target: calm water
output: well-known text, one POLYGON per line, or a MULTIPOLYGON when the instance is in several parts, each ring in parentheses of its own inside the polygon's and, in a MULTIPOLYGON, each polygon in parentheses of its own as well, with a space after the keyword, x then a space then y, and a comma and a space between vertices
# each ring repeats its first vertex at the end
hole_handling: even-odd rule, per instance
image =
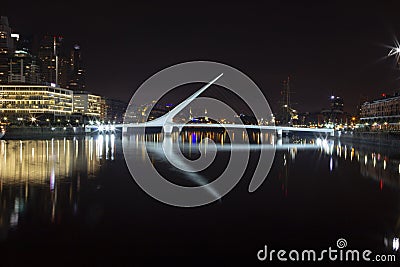
MULTIPOLYGON (((330 246, 334 247, 338 238, 345 238, 351 248, 370 249, 377 253, 393 253, 391 240, 400 235, 400 152, 395 149, 325 141, 308 138, 285 139, 278 147, 273 167, 267 179, 257 191, 248 194, 248 186, 258 158, 257 146, 253 149, 246 174, 235 188, 220 200, 203 207, 189 209, 167 206, 153 199, 141 190, 131 178, 123 157, 121 136, 101 135, 69 139, 29 140, 1 140, 0 148, 0 265, 41 263, 43 265, 92 264, 106 264, 112 262, 124 265, 144 265, 138 263, 177 263, 211 265, 245 262, 249 265, 266 265, 257 261, 256 252, 265 245, 277 249, 326 248, 330 246)), ((193 186, 214 180, 223 169, 229 154, 229 142, 220 134, 213 134, 212 138, 218 142, 218 155, 214 164, 209 168, 196 176, 191 176, 170 166, 160 151, 160 134, 131 137, 137 144, 135 151, 137 157, 145 157, 143 141, 147 140, 150 156, 159 171, 178 184, 193 186)), ((206 133, 186 133, 180 140, 182 150, 187 157, 194 159, 199 155, 196 144, 206 133)))

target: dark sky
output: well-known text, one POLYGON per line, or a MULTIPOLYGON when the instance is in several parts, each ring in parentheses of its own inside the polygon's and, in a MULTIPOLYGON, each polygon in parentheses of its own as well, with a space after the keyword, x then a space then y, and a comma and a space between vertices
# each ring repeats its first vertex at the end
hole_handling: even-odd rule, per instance
POLYGON ((168 66, 185 61, 198 60, 208 60, 221 62, 239 69, 251 77, 263 90, 274 110, 278 105, 282 81, 290 75, 292 83, 294 107, 300 111, 316 111, 327 105, 332 92, 344 98, 346 111, 353 112, 361 99, 378 97, 382 92, 391 93, 400 86, 400 70, 394 70, 393 58, 381 60, 389 51, 384 45, 393 45, 393 36, 400 36, 400 1, 365 1, 361 2, 353 1, 340 2, 330 1, 307 2, 303 1, 264 1, 267 3, 222 1, 218 2, 194 1, 177 2, 166 1, 162 4, 150 1, 141 2, 135 1, 124 2, 116 0, 103 3, 96 1, 17 1, 3 0, 0 5, 0 14, 8 16, 13 30, 22 33, 53 34, 62 35, 70 42, 80 42, 87 70, 88 88, 93 92, 128 101, 135 90, 147 77, 168 66))

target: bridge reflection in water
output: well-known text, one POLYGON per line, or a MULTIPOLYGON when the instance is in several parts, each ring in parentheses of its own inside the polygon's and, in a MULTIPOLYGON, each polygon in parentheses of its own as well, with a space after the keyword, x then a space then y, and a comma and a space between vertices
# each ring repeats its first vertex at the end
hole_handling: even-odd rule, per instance
MULTIPOLYGON (((122 174, 122 168, 127 176, 126 166, 123 161, 121 137, 113 135, 100 135, 73 139, 21 140, 0 141, 0 240, 6 240, 10 229, 18 229, 24 219, 24 224, 46 224, 51 223, 68 225, 72 218, 81 218, 91 206, 101 204, 88 201, 103 184, 97 181, 100 179, 112 181, 116 188, 127 186, 124 182, 132 180, 108 175, 112 173, 122 174)), ((376 189, 382 191, 387 187, 400 189, 400 161, 398 152, 374 147, 335 142, 324 138, 308 137, 294 137, 276 140, 274 134, 249 133, 251 146, 254 150, 275 147, 277 151, 274 165, 278 170, 278 177, 272 177, 268 179, 278 179, 279 188, 284 196, 291 196, 290 180, 296 180, 300 168, 308 168, 312 166, 321 166, 330 172, 356 170, 363 176, 371 180, 376 189), (300 166, 297 162, 298 157, 302 163, 308 162, 307 167, 300 166), (261 137, 264 141, 262 146, 257 144, 261 137)), ((187 158, 196 157, 200 143, 208 138, 212 139, 222 153, 231 149, 240 149, 240 143, 247 138, 243 131, 236 131, 231 135, 239 145, 231 146, 229 136, 223 131, 185 131, 180 134, 174 133, 169 137, 179 142, 180 147, 187 158)), ((144 135, 131 135, 130 140, 138 157, 146 157, 146 149, 155 164, 167 169, 165 162, 161 162, 157 152, 162 150, 163 134, 157 133, 144 135)), ((195 183, 208 182, 197 175, 186 179, 196 179, 195 183)), ((394 226, 392 232, 399 236, 399 226, 394 226)), ((396 210, 397 216, 400 226, 400 211, 396 210)), ((307 183, 307 177, 300 177, 307 183)))

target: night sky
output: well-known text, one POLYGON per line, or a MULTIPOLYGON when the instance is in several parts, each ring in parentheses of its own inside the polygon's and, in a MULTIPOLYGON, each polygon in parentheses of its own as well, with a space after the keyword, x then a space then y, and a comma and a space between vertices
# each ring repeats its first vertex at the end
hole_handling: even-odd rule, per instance
POLYGON ((383 92, 391 93, 400 87, 400 70, 394 69, 394 58, 384 59, 389 50, 385 45, 394 45, 394 36, 400 37, 400 1, 350 2, 319 1, 314 3, 302 1, 270 1, 266 4, 226 1, 215 3, 203 1, 192 1, 178 2, 166 1, 162 4, 148 1, 142 3, 132 2, 108 1, 104 4, 97 1, 3 1, 0 5, 0 14, 8 16, 11 27, 18 33, 62 35, 70 43, 80 43, 86 67, 88 89, 92 92, 127 101, 144 80, 161 69, 181 62, 195 60, 208 60, 221 62, 239 69, 251 77, 263 91, 269 100, 273 110, 277 109, 283 80, 289 75, 292 83, 294 108, 300 111, 317 111, 328 105, 330 93, 344 97, 346 111, 353 112, 360 101, 377 97, 383 92))

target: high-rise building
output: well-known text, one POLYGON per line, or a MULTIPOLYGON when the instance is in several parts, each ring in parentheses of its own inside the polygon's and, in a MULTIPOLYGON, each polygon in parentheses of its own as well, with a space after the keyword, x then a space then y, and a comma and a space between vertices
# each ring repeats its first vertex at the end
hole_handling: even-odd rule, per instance
POLYGON ((39 48, 38 55, 39 60, 42 73, 42 77, 45 84, 55 84, 59 85, 60 65, 59 51, 61 45, 62 37, 57 37, 45 36, 42 40, 39 48))
POLYGON ((44 82, 48 84, 54 83, 55 85, 56 77, 56 62, 54 50, 54 41, 53 37, 47 36, 45 36, 41 42, 38 53, 38 56, 42 73, 42 77, 44 82))
POLYGON ((82 61, 82 57, 81 50, 80 46, 76 44, 71 52, 71 69, 70 80, 68 85, 67 88, 74 90, 80 91, 81 90, 85 90, 86 85, 85 82, 85 72, 84 67, 82 61))
POLYGON ((29 53, 25 51, 21 50, 17 50, 14 54, 9 61, 9 69, 8 82, 11 84, 21 83, 32 84, 41 84, 41 77, 40 71, 35 58, 29 53))
POLYGON ((4 16, 1 16, 0 19, 0 84, 4 84, 8 83, 9 60, 14 51, 14 40, 11 36, 12 31, 10 27, 8 22, 8 18, 4 16))
POLYGON ((60 87, 65 88, 69 88, 69 84, 71 73, 71 59, 70 59, 66 57, 60 57, 59 59, 58 78, 58 82, 60 87))
POLYGON ((329 124, 335 125, 340 124, 344 124, 350 121, 351 115, 344 111, 344 102, 342 98, 338 96, 333 96, 333 94, 330 98, 330 106, 328 109, 324 109, 320 112, 324 117, 325 122, 329 124))
POLYGON ((333 96, 333 94, 330 98, 331 104, 330 102, 331 110, 343 111, 344 109, 344 102, 342 98, 338 96, 333 96))

